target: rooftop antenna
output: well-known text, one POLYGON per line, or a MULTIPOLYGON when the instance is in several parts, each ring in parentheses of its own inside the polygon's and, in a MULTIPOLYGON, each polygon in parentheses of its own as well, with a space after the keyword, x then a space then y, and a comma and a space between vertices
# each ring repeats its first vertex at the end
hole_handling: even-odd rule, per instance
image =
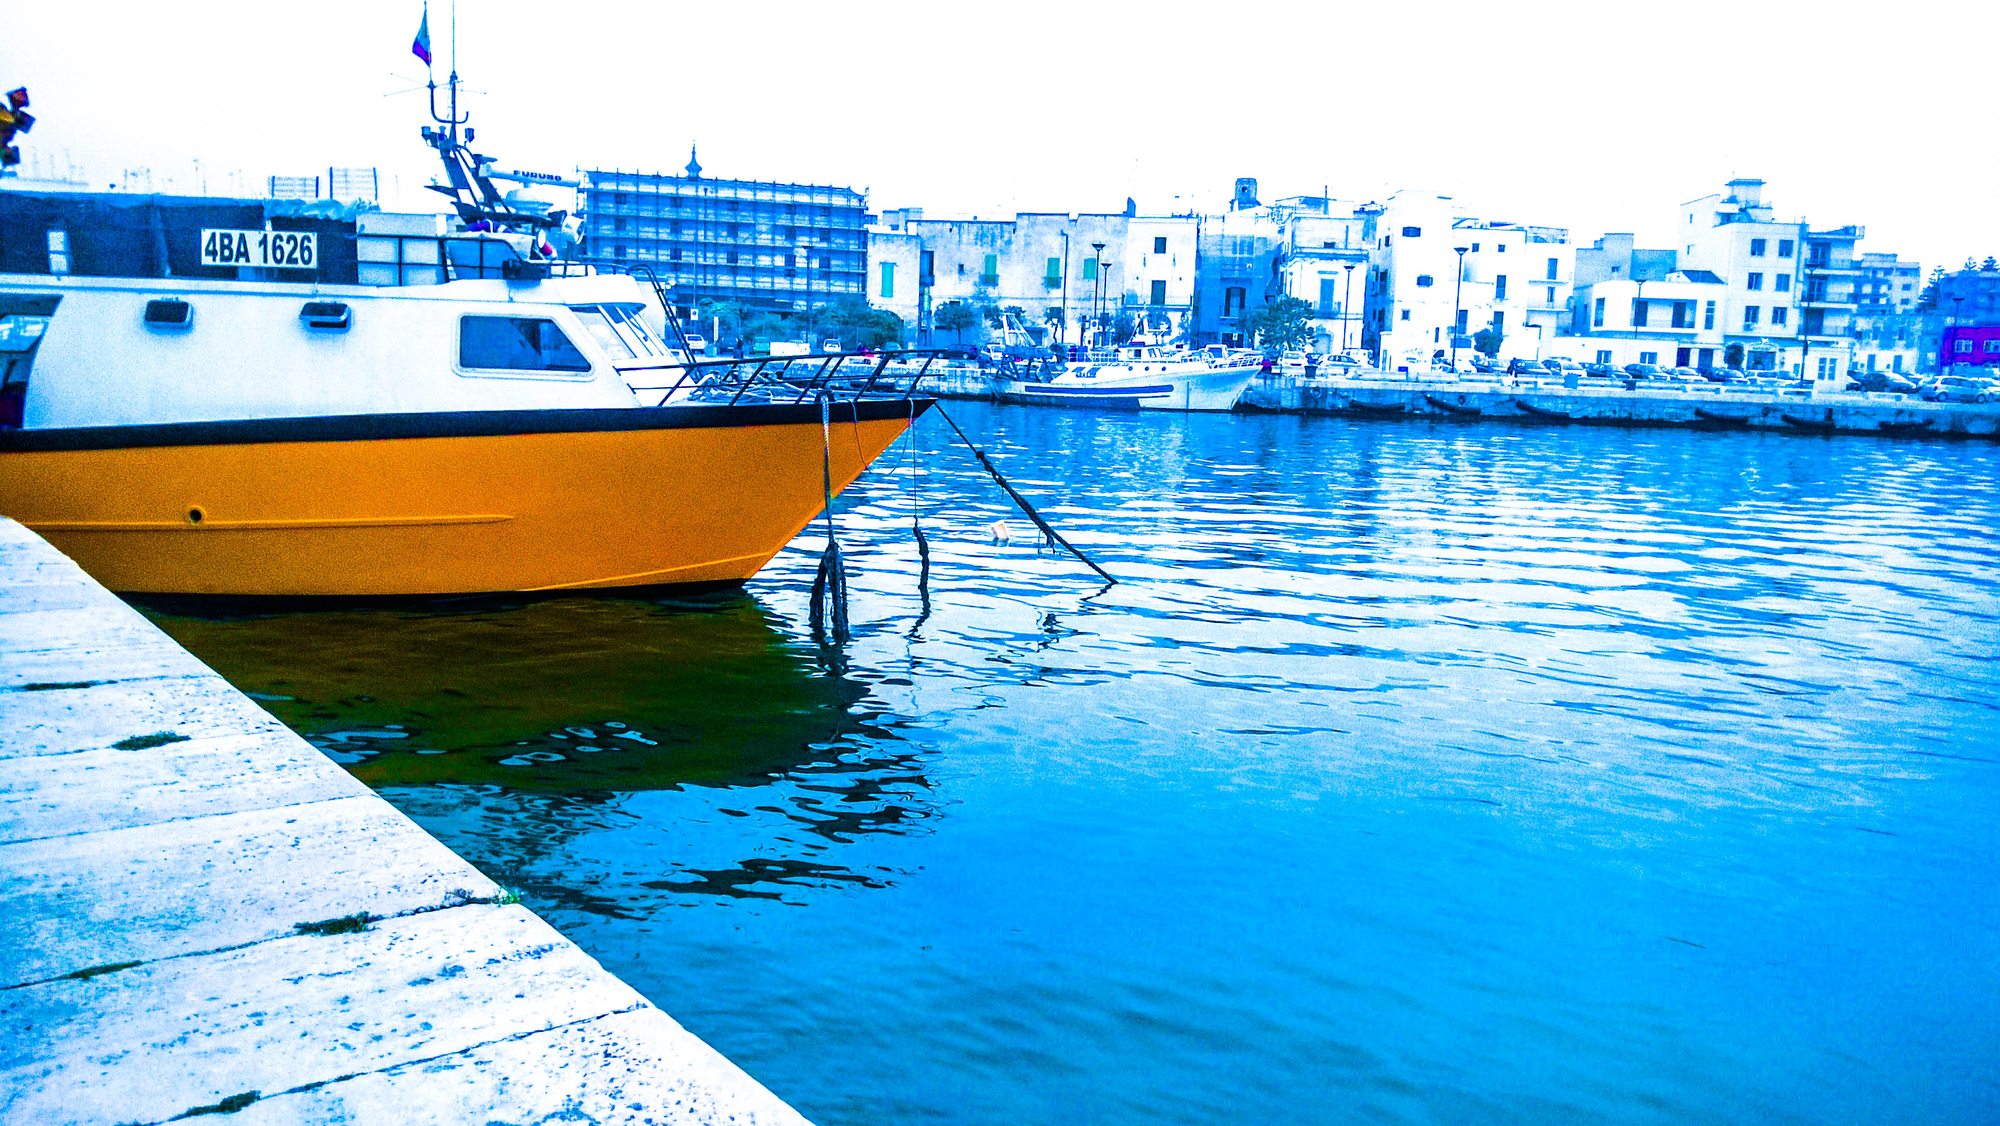
MULTIPOLYGON (((428 4, 412 50, 426 63, 431 117, 445 129, 422 128, 425 142, 438 151, 445 164, 450 186, 433 184, 428 186, 452 199, 456 211, 467 224, 486 222, 502 229, 525 227, 540 229, 560 226, 567 215, 563 211, 544 215, 515 211, 492 182, 488 160, 465 147, 474 141, 474 131, 469 125, 469 112, 461 114, 458 104, 460 77, 456 68, 456 0, 451 11, 451 67, 447 84, 449 100, 448 113, 439 115, 428 29, 428 4), (466 126, 461 140, 460 126, 466 126)), ((510 174, 505 178, 520 179, 520 174, 510 174)))
POLYGON ((456 67, 456 4, 453 0, 451 11, 451 47, 452 61, 447 84, 449 101, 448 115, 440 116, 437 109, 435 80, 429 43, 427 2, 417 40, 413 48, 416 54, 426 62, 431 115, 437 123, 448 126, 450 140, 455 146, 459 140, 459 126, 469 122, 469 116, 459 114, 457 98, 460 79, 456 67))

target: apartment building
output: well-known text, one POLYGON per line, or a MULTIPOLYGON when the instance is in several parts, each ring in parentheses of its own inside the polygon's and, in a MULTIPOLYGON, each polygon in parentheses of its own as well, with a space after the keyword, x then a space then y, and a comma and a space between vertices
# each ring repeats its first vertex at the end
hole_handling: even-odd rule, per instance
POLYGON ((1609 234, 1578 256, 1579 282, 1570 309, 1571 332, 1595 338, 1578 346, 1583 361, 1651 362, 1669 366, 1726 366, 1809 375, 1826 381, 1842 377, 1852 367, 1857 282, 1863 275, 1854 248, 1865 232, 1858 226, 1817 229, 1802 221, 1781 221, 1762 197, 1763 180, 1741 178, 1729 181, 1725 191, 1682 204, 1676 215, 1677 247, 1650 250, 1637 248, 1629 234, 1609 234))
POLYGON ((586 245, 591 258, 611 266, 646 265, 654 269, 685 316, 706 298, 735 300, 742 308, 785 311, 864 295, 867 268, 866 201, 864 194, 847 187, 708 177, 692 157, 682 175, 598 170, 587 172, 583 190, 586 245))

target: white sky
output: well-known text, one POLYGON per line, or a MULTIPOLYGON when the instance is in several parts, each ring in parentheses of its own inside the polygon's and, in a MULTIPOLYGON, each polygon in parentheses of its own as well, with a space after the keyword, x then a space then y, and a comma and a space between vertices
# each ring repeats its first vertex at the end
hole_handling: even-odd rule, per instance
MULTIPOLYGON (((869 0, 706 4, 462 0, 457 32, 481 149, 508 166, 563 172, 580 166, 679 169, 693 139, 710 174, 842 184, 869 189, 872 208, 918 205, 937 215, 1120 209, 1129 194, 1144 212, 1222 208, 1235 176, 1257 176, 1264 199, 1330 190, 1338 199, 1379 199, 1399 188, 1435 188, 1487 218, 1569 227, 1583 246, 1605 231, 1637 231, 1643 245, 1670 246, 1672 209, 1738 175, 1761 176, 1780 217, 1868 227, 1863 248, 1949 264, 2000 252, 1994 77, 1964 46, 1995 41, 1995 7, 1968 3, 1601 2, 1258 4, 1022 0, 986 5, 869 0)), ((411 51, 421 0, 342 0, 320 3, 18 1, 0 29, 0 88, 27 84, 40 122, 20 143, 42 168, 68 161, 106 185, 128 168, 149 167, 158 190, 197 190, 195 159, 215 195, 272 174, 323 174, 326 166, 377 166, 414 206, 437 164, 416 133, 427 120, 422 93, 390 95, 424 74, 411 51)), ((441 80, 450 61, 450 0, 433 0, 430 26, 441 80)))

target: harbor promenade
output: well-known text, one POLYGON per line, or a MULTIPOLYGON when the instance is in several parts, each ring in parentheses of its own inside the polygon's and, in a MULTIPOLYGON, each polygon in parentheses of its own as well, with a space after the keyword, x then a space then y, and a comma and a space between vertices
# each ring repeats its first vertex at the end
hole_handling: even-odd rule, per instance
POLYGON ((1418 381, 1390 378, 1313 379, 1285 375, 1252 384, 1238 408, 1283 413, 1482 419, 1636 427, 1684 427, 1882 435, 1992 438, 2000 435, 2000 404, 1932 403, 1915 396, 1884 393, 1820 393, 1801 388, 1762 388, 1699 383, 1664 382, 1626 387, 1624 381, 1592 380, 1570 387, 1559 380, 1499 377, 1485 381, 1418 381))
POLYGON ((232 1123, 803 1123, 793 1110, 222 679, 29 530, 0 518, 0 908, 8 938, 0 948, 0 1123, 148 1123, 219 1113, 232 1123))
MULTIPOLYGON (((1592 379, 1573 387, 1555 379, 1511 378, 1440 380, 1399 377, 1313 378, 1291 372, 1264 377, 1249 386, 1236 409, 1272 413, 1557 423, 1635 427, 1684 427, 1919 437, 2000 438, 2000 404, 1926 402, 1917 396, 1885 393, 1818 393, 1802 388, 1772 388, 1672 382, 1626 386, 1624 381, 1592 379)), ((994 400, 1001 383, 994 373, 966 365, 934 367, 923 382, 923 393, 945 399, 994 400)))

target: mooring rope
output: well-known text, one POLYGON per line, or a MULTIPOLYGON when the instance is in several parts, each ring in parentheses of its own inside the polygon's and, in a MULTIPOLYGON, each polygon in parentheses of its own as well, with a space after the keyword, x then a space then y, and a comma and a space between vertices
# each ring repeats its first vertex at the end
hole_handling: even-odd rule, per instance
POLYGON ((820 397, 823 445, 823 488, 827 543, 811 593, 809 614, 816 639, 823 640, 827 633, 828 611, 830 602, 831 633, 835 643, 845 643, 849 638, 847 584, 842 553, 835 532, 830 462, 830 397, 823 391, 820 397))
POLYGON ((918 459, 915 402, 909 399, 910 424, 907 430, 909 450, 913 532, 919 555, 920 571, 918 590, 926 612, 928 612, 928 580, 930 572, 930 551, 927 538, 920 522, 920 507, 921 491, 918 479, 918 459))
POLYGON ((1061 546, 1111 584, 1115 584, 1117 580, 1062 537, 1006 479, 991 461, 985 451, 973 444, 965 433, 944 409, 941 403, 933 405, 933 409, 943 418, 994 479, 1008 494, 1022 511, 1048 539, 1061 546))

